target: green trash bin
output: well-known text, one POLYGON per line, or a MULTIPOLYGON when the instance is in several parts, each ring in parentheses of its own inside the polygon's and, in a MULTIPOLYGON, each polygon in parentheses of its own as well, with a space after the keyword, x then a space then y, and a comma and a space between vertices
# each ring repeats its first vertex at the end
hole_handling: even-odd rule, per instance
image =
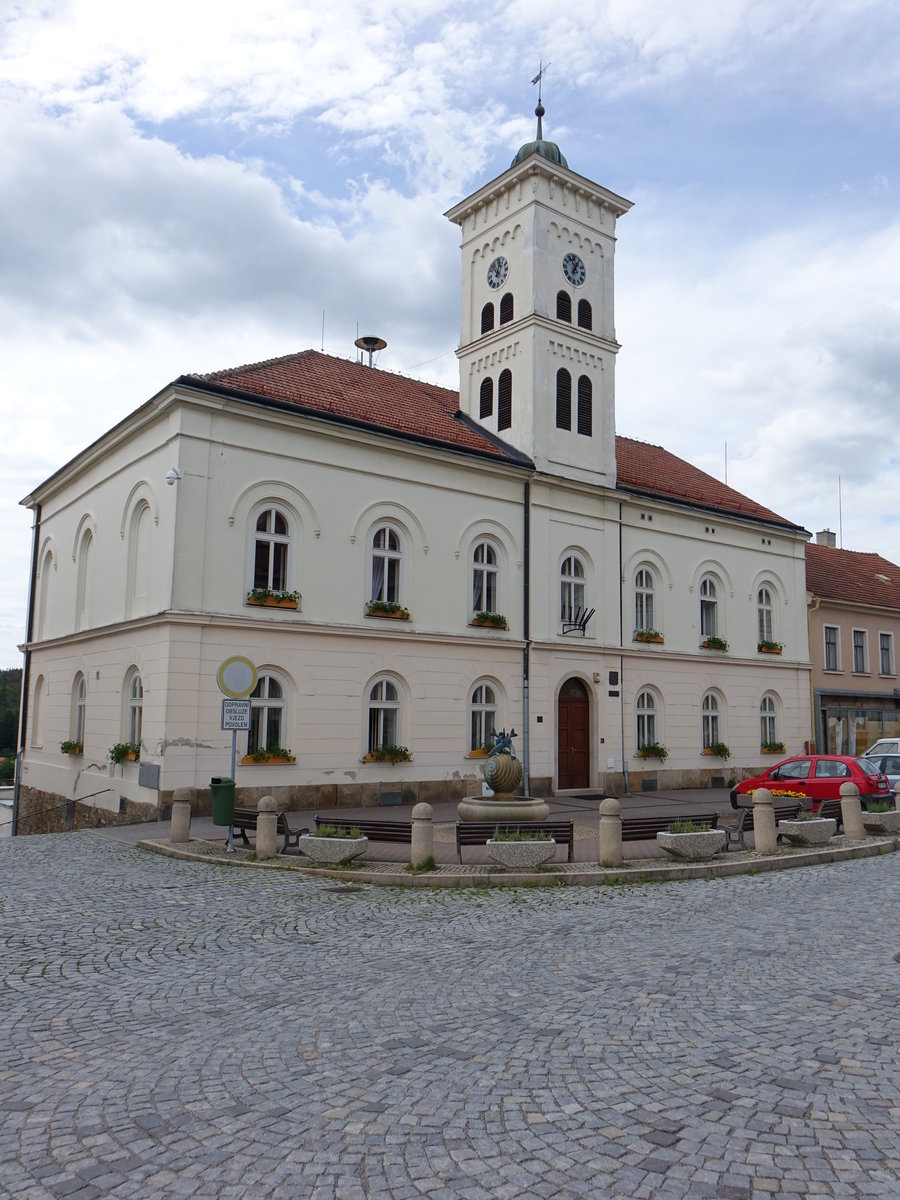
POLYGON ((235 798, 235 783, 233 779, 225 777, 212 777, 210 785, 213 824, 221 826, 231 826, 234 820, 235 798))

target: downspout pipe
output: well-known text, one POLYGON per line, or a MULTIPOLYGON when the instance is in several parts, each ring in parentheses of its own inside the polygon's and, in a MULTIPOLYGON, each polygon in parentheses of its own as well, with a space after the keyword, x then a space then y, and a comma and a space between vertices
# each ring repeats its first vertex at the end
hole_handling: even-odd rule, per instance
POLYGON ((624 590, 623 567, 623 503, 619 500, 618 507, 618 569, 619 591, 619 642, 620 646, 619 663, 620 742, 621 755, 625 794, 630 793, 630 785, 625 746, 624 665, 623 647, 624 643, 624 590))
POLYGON ((529 685, 530 661, 530 597, 531 525, 530 514, 531 492, 531 480, 526 480, 524 485, 523 508, 523 626, 525 644, 523 650, 523 751, 522 757, 523 775, 523 789, 526 796, 530 795, 530 708, 529 685))
POLYGON ((34 634, 36 583, 40 537, 41 515, 42 511, 40 503, 35 503, 34 512, 31 569, 26 628, 26 642, 24 654, 20 696, 19 719, 13 798, 13 807, 11 836, 17 836, 20 779, 28 728, 28 702, 32 651, 31 646, 34 634))

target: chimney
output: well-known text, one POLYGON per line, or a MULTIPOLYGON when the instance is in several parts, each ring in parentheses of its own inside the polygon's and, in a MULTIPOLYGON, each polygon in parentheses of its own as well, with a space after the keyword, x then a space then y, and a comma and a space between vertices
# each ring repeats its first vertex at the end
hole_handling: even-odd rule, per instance
POLYGON ((835 533, 828 529, 816 532, 816 544, 827 546, 831 548, 836 548, 836 537, 835 533))

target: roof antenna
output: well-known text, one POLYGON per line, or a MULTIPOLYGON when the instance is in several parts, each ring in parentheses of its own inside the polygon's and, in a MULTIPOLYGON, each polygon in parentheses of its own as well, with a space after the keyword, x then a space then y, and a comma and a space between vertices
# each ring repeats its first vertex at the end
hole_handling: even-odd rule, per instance
POLYGON ((373 352, 383 350, 387 345, 386 341, 376 336, 369 335, 358 337, 355 342, 355 346, 368 352, 368 366, 372 368, 372 360, 373 352))
POLYGON ((324 353, 325 331, 325 310, 323 307, 322 320, 322 326, 321 349, 322 353, 324 353))

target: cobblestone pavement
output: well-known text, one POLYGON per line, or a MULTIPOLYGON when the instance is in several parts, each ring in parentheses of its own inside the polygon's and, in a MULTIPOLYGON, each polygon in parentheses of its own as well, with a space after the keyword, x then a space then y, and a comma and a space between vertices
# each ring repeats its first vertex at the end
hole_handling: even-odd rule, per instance
POLYGON ((94 833, 14 839, 0 844, 0 1012, 0 1196, 18 1200, 199 1197, 412 1200, 615 1197, 649 1200, 900 1196, 900 893, 897 855, 755 876, 616 888, 409 890, 338 886, 291 871, 262 871, 167 859, 94 833))

